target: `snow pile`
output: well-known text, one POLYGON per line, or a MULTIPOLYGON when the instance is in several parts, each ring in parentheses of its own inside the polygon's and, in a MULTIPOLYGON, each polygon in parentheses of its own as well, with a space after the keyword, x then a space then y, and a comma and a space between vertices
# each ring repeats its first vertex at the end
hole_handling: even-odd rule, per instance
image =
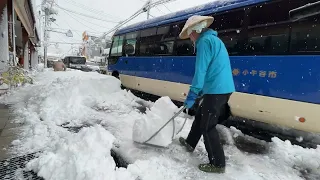
POLYGON ((128 169, 121 168, 117 168, 115 163, 110 153, 115 137, 99 125, 87 128, 83 128, 78 134, 71 134, 59 141, 52 150, 42 154, 37 158, 30 161, 26 166, 28 170, 32 170, 38 173, 38 175, 46 179, 57 180, 65 179, 70 180, 135 180, 138 178, 147 180, 151 179, 156 180, 169 179, 176 180, 181 179, 177 172, 169 169, 168 167, 173 163, 165 158, 153 158, 149 160, 139 160, 128 166, 128 169))
POLYGON ((5 90, 9 89, 9 86, 7 84, 3 83, 0 85, 0 93, 1 91, 1 90, 5 90))
MULTIPOLYGON (((151 109, 146 111, 146 114, 143 114, 140 118, 135 120, 135 123, 133 129, 133 134, 132 136, 134 141, 142 143, 149 139, 152 135, 156 132, 171 118, 172 118, 175 113, 179 111, 176 105, 175 106, 168 96, 158 99, 151 108, 151 109)), ((175 135, 173 131, 173 123, 175 123, 175 133, 181 128, 182 124, 182 119, 178 117, 176 119, 165 126, 158 134, 147 143, 160 146, 168 146, 172 141, 173 135, 175 135)))
POLYGON ((124 95, 129 93, 120 90, 120 80, 111 76, 101 75, 97 73, 84 73, 80 71, 56 72, 47 69, 45 71, 35 75, 34 80, 34 85, 25 86, 11 92, 11 94, 2 98, 3 103, 13 104, 14 113, 15 117, 14 121, 18 123, 22 123, 27 127, 24 131, 20 133, 20 139, 14 142, 16 151, 21 154, 42 150, 48 150, 57 142, 62 138, 66 136, 70 133, 67 129, 62 127, 69 126, 79 126, 96 124, 104 119, 104 115, 95 109, 96 106, 103 103, 108 104, 105 100, 111 99, 109 104, 120 104, 114 107, 126 106, 123 99, 129 99, 124 95))
POLYGON ((109 99, 113 93, 120 91, 120 81, 112 76, 105 76, 95 73, 84 73, 79 71, 58 72, 49 71, 35 77, 35 86, 30 86, 19 90, 10 97, 8 101, 16 104, 20 116, 24 118, 24 121, 34 121, 43 120, 41 121, 55 122, 58 126, 67 123, 71 125, 76 125, 81 124, 92 118, 96 112, 92 107, 95 106, 99 99, 109 99), (29 119, 31 115, 33 118, 29 119))
POLYGON ((304 148, 300 147, 302 146, 292 145, 290 141, 281 141, 280 139, 276 138, 272 138, 272 142, 273 150, 271 153, 271 157, 275 159, 282 159, 278 163, 288 167, 292 167, 298 170, 307 171, 310 173, 316 174, 320 179, 320 146, 319 144, 317 149, 312 149, 304 148))
POLYGON ((83 128, 78 134, 70 134, 59 142, 51 151, 44 153, 38 158, 34 159, 27 164, 27 170, 33 170, 38 173, 38 175, 46 179, 54 179, 58 180, 65 179, 71 180, 100 179, 116 179, 115 169, 116 165, 110 154, 110 151, 114 138, 111 134, 100 126, 97 125, 89 128, 83 128))

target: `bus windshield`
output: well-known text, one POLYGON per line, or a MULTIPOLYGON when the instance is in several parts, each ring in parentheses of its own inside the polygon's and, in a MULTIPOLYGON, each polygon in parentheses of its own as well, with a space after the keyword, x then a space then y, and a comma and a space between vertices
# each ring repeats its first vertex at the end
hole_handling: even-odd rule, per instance
POLYGON ((70 63, 73 64, 85 64, 86 62, 86 58, 84 57, 70 57, 70 63))

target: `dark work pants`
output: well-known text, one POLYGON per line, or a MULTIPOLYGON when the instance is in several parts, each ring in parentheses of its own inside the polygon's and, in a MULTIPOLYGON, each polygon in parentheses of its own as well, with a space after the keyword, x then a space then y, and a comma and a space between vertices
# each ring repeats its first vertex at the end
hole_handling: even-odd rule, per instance
POLYGON ((216 126, 219 122, 220 123, 228 118, 228 107, 229 109, 228 103, 231 93, 229 94, 205 94, 203 97, 203 101, 197 111, 195 118, 188 136, 186 140, 187 143, 194 148, 195 148, 202 135, 203 135, 205 147, 208 153, 209 162, 217 167, 225 167, 225 156, 222 144, 221 144, 219 135, 216 126))

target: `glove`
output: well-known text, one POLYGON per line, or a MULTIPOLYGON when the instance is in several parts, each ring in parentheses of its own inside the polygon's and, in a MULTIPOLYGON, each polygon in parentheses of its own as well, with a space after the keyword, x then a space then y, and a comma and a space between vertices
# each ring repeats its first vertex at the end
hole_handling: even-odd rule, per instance
POLYGON ((188 95, 184 103, 185 106, 189 109, 194 105, 195 101, 196 100, 198 95, 192 91, 189 91, 188 95))

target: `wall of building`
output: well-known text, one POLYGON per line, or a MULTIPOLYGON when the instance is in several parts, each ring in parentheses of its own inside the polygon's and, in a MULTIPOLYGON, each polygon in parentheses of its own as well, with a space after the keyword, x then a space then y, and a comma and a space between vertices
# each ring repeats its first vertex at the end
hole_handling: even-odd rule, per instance
POLYGON ((31 68, 35 68, 37 66, 38 62, 38 52, 37 51, 33 51, 31 55, 31 68))
POLYGON ((8 64, 9 57, 8 42, 8 23, 7 8, 5 7, 1 13, 0 11, 1 16, 0 21, 0 72, 1 72, 5 71, 8 64))

